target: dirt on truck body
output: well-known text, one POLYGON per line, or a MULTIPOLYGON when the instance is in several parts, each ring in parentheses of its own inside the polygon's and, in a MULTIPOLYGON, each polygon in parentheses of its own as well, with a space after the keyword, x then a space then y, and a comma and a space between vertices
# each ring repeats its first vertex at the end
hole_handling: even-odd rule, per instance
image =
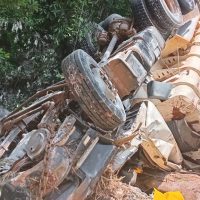
POLYGON ((130 0, 134 18, 126 18, 117 14, 112 14, 99 24, 93 23, 89 24, 90 29, 79 42, 80 48, 68 55, 62 62, 62 68, 65 79, 38 92, 28 99, 21 105, 11 112, 1 108, 0 117, 0 174, 1 194, 0 199, 9 200, 19 199, 30 200, 79 200, 88 198, 106 200, 153 199, 153 189, 156 188, 162 192, 179 191, 185 200, 200 200, 199 192, 200 178, 199 174, 200 164, 199 150, 200 146, 200 52, 200 19, 198 3, 194 1, 142 0, 130 0))

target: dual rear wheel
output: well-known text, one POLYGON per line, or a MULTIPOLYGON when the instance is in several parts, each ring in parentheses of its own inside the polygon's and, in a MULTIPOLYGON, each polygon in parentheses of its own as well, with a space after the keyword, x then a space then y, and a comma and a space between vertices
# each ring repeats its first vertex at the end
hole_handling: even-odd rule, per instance
POLYGON ((160 32, 163 36, 165 40, 166 39, 173 33, 173 31, 182 25, 183 19, 180 6, 177 0, 130 0, 131 6, 133 12, 133 16, 135 21, 135 26, 137 27, 138 31, 142 31, 143 30, 149 26, 155 26, 160 32))

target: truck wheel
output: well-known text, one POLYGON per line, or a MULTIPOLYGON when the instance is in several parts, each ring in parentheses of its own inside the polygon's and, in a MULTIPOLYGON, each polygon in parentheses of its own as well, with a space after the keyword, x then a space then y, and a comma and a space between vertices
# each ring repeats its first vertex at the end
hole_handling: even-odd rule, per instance
POLYGON ((80 105, 83 110, 93 122, 97 126, 105 130, 112 130, 119 126, 123 122, 126 120, 126 116, 122 102, 112 85, 107 76, 98 65, 93 58, 83 51, 79 49, 75 51, 65 58, 62 63, 62 69, 67 83, 75 99, 80 105))
POLYGON ((181 26, 183 22, 183 17, 182 15, 180 6, 177 0, 146 0, 146 4, 148 8, 148 9, 151 14, 153 18, 158 24, 158 25, 164 29, 168 30, 172 30, 173 28, 177 28, 181 26))
POLYGON ((184 15, 188 13, 194 9, 195 7, 195 0, 178 0, 179 4, 181 8, 182 14, 184 14, 184 15))
POLYGON ((85 34, 77 46, 79 48, 83 50, 88 54, 94 58, 95 60, 99 60, 100 59, 98 55, 99 47, 98 42, 98 38, 99 36, 104 30, 101 26, 95 23, 90 23, 86 26, 87 28, 87 30, 85 34))
POLYGON ((150 26, 155 26, 159 31, 162 35, 165 40, 169 37, 172 31, 172 29, 162 28, 158 23, 158 22, 153 19, 148 9, 147 8, 146 4, 144 0, 130 0, 132 10, 133 14, 134 22, 135 22, 135 26, 139 32, 145 29, 150 26))
POLYGON ((108 30, 109 25, 115 20, 121 19, 125 18, 118 14, 113 14, 109 16, 105 19, 105 20, 99 23, 99 25, 105 29, 106 30, 108 30))

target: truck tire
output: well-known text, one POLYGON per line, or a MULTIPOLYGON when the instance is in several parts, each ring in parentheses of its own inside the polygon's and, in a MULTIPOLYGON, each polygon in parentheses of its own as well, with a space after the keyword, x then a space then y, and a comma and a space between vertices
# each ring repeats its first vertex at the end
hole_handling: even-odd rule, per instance
POLYGON ((98 55, 99 47, 98 42, 98 38, 101 32, 105 31, 104 30, 101 26, 95 23, 89 23, 87 26, 87 30, 85 34, 81 40, 80 39, 78 46, 77 44, 77 48, 84 50, 84 51, 96 60, 98 61, 100 59, 98 55))
POLYGON ((141 31, 145 29, 150 26, 155 26, 159 31, 162 35, 165 40, 169 37, 172 31, 172 29, 162 28, 158 23, 156 20, 154 20, 149 11, 144 0, 130 0, 134 20, 137 31, 141 31))
POLYGON ((75 99, 80 105, 83 110, 93 122, 96 126, 109 131, 114 129, 126 120, 126 116, 122 102, 115 90, 113 88, 111 83, 106 75, 102 71, 98 66, 94 59, 82 50, 78 49, 65 58, 62 63, 62 69, 67 83, 75 99))
POLYGON ((177 28, 181 26, 183 22, 183 17, 182 15, 180 6, 177 0, 146 0, 146 4, 148 8, 149 12, 150 12, 153 18, 158 24, 158 25, 164 29, 172 30, 173 28, 177 28))
POLYGON ((178 0, 179 4, 181 8, 182 14, 184 14, 184 15, 188 13, 194 9, 195 7, 195 0, 178 0))
POLYGON ((108 30, 109 25, 115 20, 121 19, 125 18, 118 14, 113 14, 109 16, 105 19, 105 20, 99 23, 99 25, 105 29, 106 30, 108 30))

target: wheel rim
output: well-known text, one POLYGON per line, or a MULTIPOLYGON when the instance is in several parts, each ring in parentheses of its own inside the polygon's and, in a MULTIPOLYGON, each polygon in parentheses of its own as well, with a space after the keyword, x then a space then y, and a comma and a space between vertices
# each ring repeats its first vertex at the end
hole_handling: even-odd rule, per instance
POLYGON ((181 9, 179 4, 177 0, 162 0, 162 1, 165 5, 165 6, 168 10, 170 14, 172 19, 179 25, 181 25, 183 21, 183 19, 181 9))
POLYGON ((180 12, 180 7, 177 1, 171 0, 165 0, 165 2, 169 10, 174 14, 178 14, 179 16, 180 12))

